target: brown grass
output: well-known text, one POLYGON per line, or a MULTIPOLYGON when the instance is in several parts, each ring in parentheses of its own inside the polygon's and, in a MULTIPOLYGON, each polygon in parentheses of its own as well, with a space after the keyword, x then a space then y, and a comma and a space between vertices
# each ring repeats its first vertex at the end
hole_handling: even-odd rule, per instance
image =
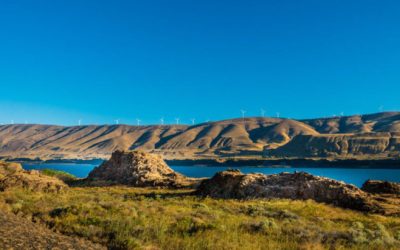
POLYGON ((191 195, 192 190, 145 189, 121 187, 73 188, 59 194, 30 192, 19 189, 10 190, 0 194, 0 208, 15 213, 67 235, 79 236, 115 249, 383 249, 400 249, 400 218, 375 215, 369 215, 354 211, 342 209, 310 201, 272 200, 256 200, 250 201, 203 199, 191 195))

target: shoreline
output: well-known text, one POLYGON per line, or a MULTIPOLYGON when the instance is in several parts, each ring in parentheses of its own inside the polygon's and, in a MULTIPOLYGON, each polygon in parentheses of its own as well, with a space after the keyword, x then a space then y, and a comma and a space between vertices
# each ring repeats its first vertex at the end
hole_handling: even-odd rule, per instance
POLYGON ((400 159, 389 159, 367 160, 343 159, 330 160, 326 159, 233 159, 222 161, 215 159, 201 159, 191 160, 186 159, 184 160, 165 160, 168 165, 179 166, 206 166, 210 167, 217 166, 223 166, 242 167, 246 166, 257 167, 281 167, 285 166, 289 168, 293 167, 326 168, 338 167, 343 168, 387 168, 400 169, 400 159))
MULTIPOLYGON (((214 159, 166 159, 165 162, 169 165, 173 166, 214 167, 220 167, 224 166, 229 167, 243 167, 247 166, 252 167, 285 167, 290 168, 294 167, 315 168, 385 168, 400 169, 400 159, 359 159, 361 160, 353 159, 310 159, 304 158, 282 159, 231 159, 218 158, 214 159)), ((48 164, 54 163, 55 164, 85 164, 100 165, 105 159, 92 159, 88 160, 80 159, 51 159, 47 160, 20 158, 6 159, 6 161, 11 162, 25 163, 48 164)))

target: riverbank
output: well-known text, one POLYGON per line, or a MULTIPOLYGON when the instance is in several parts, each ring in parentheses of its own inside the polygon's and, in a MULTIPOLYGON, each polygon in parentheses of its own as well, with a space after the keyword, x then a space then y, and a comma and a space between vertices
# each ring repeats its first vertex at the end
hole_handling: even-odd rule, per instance
POLYGON ((323 167, 340 167, 347 168, 355 167, 386 168, 400 168, 400 159, 360 159, 362 160, 354 159, 300 159, 296 158, 274 159, 269 159, 264 159, 188 159, 166 160, 169 165, 180 166, 238 166, 236 167, 245 166, 273 167, 292 166, 323 167))
MULTIPOLYGON (((171 166, 185 166, 232 167, 250 166, 255 167, 285 167, 298 166, 314 168, 327 168, 331 167, 340 168, 387 168, 400 169, 400 159, 337 159, 315 158, 238 158, 205 158, 201 159, 166 159, 167 164, 171 166)), ((6 159, 6 161, 24 163, 47 164, 54 163, 58 164, 62 163, 99 165, 106 159, 56 159, 42 160, 38 158, 34 159, 22 158, 16 158, 14 159, 6 159)))

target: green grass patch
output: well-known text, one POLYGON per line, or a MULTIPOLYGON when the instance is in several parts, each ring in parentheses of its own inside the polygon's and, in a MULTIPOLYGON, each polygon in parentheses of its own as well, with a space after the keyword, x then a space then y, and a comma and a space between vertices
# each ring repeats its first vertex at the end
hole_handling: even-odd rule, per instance
POLYGON ((62 171, 51 169, 43 169, 39 171, 45 175, 55 177, 65 182, 70 182, 78 179, 77 178, 77 177, 69 173, 62 171))

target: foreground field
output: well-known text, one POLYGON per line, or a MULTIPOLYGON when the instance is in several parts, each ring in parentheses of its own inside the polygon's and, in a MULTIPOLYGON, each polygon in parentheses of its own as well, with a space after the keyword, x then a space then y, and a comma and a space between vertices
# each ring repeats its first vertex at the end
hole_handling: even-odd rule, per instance
POLYGON ((247 201, 204 199, 193 196, 191 190, 145 189, 122 187, 105 187, 83 188, 75 187, 58 194, 50 193, 31 192, 20 189, 13 189, 0 193, 0 209, 14 213, 66 235, 77 236, 105 245, 112 249, 400 249, 400 218, 365 214, 308 201, 273 200, 269 201, 261 200, 247 201))

